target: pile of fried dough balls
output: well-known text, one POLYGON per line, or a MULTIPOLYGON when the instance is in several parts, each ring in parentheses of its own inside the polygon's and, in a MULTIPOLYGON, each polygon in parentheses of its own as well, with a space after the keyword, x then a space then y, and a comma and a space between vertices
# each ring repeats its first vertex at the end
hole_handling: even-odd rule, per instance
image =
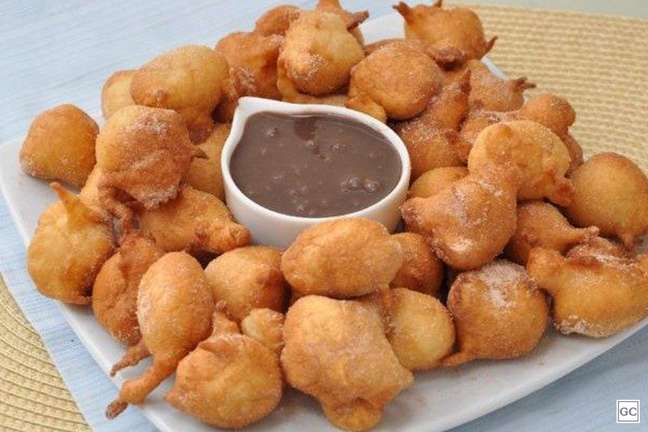
POLYGON ((111 419, 131 404, 141 404, 160 383, 175 372, 175 384, 165 398, 173 407, 217 428, 242 428, 263 418, 277 408, 286 384, 318 400, 327 418, 338 428, 353 431, 369 430, 380 421, 385 405, 414 382, 413 372, 460 365, 475 359, 510 359, 528 354, 538 345, 550 321, 561 332, 602 338, 623 330, 648 315, 648 257, 637 253, 638 239, 648 232, 648 179, 630 159, 614 153, 596 154, 584 163, 580 146, 569 132, 576 114, 566 99, 547 93, 524 100, 523 91, 534 86, 523 78, 507 80, 494 76, 480 60, 493 46, 496 38, 486 39, 479 17, 470 9, 400 3, 394 7, 404 18, 405 38, 365 44, 358 26, 369 13, 345 11, 336 0, 321 0, 314 11, 279 5, 259 18, 253 31, 228 34, 213 47, 189 45, 164 53, 135 70, 118 71, 106 81, 101 96, 105 124, 101 128, 79 108, 65 104, 42 113, 33 121, 19 157, 25 173, 48 180, 60 199, 43 213, 28 250, 28 269, 40 292, 66 303, 91 306, 99 323, 128 349, 112 374, 151 356, 152 362, 139 377, 127 380, 106 413, 111 419), (381 224, 361 218, 344 218, 307 228, 286 251, 251 243, 249 230, 235 221, 225 204, 219 160, 238 98, 255 96, 295 102, 344 105, 385 121, 401 136, 409 151, 413 169, 408 200, 401 207, 406 232, 390 235, 381 224), (58 181, 81 189, 78 195, 66 190, 58 181))

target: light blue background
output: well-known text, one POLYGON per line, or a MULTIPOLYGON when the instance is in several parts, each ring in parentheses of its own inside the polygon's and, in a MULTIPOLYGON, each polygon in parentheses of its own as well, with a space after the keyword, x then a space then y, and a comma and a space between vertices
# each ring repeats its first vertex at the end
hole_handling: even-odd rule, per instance
MULTIPOLYGON (((0 2, 0 143, 24 134, 33 116, 45 109, 64 102, 73 103, 92 113, 98 113, 100 89, 107 76, 114 70, 135 67, 166 49, 187 43, 213 44, 223 35, 235 30, 250 29, 256 17, 279 1, 207 0, 184 2, 168 0, 108 1, 63 0, 59 1, 32 0, 25 2, 0 2)), ((596 360, 542 390, 491 414, 461 427, 454 431, 631 431, 648 430, 648 327, 596 360), (642 413, 643 425, 615 425, 615 399, 643 399, 642 413)), ((115 388, 95 364, 63 319, 53 303, 36 294, 24 268, 24 248, 9 215, 5 202, 0 197, 0 271, 24 312, 41 335, 88 422, 98 431, 155 430, 134 408, 111 423, 104 421, 103 410, 116 393, 115 388)), ((571 9, 585 8, 606 12, 622 11, 640 16, 648 16, 648 2, 633 1, 613 2, 567 2, 547 1, 571 9)), ((351 9, 370 9, 373 17, 391 12, 389 1, 348 0, 344 3, 351 9)), ((309 5, 314 2, 294 1, 299 5, 309 5)), ((526 0, 536 6, 543 2, 526 0)))

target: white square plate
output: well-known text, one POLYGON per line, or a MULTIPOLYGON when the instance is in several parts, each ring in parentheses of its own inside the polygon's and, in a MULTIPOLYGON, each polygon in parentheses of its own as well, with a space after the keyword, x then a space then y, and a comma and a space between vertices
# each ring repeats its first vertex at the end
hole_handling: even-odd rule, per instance
MULTIPOLYGON (((477 361, 455 370, 438 370, 417 374, 415 384, 387 406, 383 420, 376 430, 423 431, 442 431, 474 419, 523 397, 547 385, 610 349, 648 324, 647 319, 627 330, 610 338, 598 340, 575 336, 565 337, 550 330, 536 350, 525 358, 499 362, 477 361)), ((22 139, 0 146, 0 187, 6 199, 15 222, 26 244, 28 244, 40 214, 56 198, 45 183, 27 176, 21 172, 18 163, 18 154, 22 139)), ((336 430, 325 419, 316 403, 310 399, 293 391, 288 391, 279 408, 270 417, 247 429, 270 431, 336 430)), ((60 304, 60 308, 70 325, 104 371, 108 371, 124 352, 123 347, 114 341, 94 320, 91 309, 60 304)), ((163 432, 207 432, 213 429, 175 410, 162 400, 171 385, 172 377, 160 386, 141 407, 145 415, 163 432)), ((386 38, 402 37, 402 21, 399 15, 391 14, 366 22, 362 27, 366 40, 370 42, 386 38)), ((124 371, 114 378, 115 385, 120 385, 125 379, 138 375, 149 362, 143 362, 141 366, 124 371)), ((504 76, 493 64, 486 60, 486 64, 498 75, 504 76)))

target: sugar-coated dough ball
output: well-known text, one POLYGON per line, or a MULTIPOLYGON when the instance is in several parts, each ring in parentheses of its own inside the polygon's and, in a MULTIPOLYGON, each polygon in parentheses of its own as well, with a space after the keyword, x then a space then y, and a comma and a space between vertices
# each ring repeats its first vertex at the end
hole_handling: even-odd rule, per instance
POLYGON ((33 120, 20 152, 20 163, 24 172, 33 176, 49 180, 59 180, 79 188, 84 184, 95 164, 95 143, 99 129, 95 121, 80 109, 71 104, 64 104, 45 111, 40 114, 33 120))
POLYGON ((132 98, 137 104, 153 107, 172 109, 181 114, 195 141, 199 142, 208 136, 212 126, 211 114, 220 101, 223 83, 228 76, 228 65, 224 57, 214 50, 204 46, 194 45, 186 45, 160 55, 138 69, 133 77, 130 90, 132 98))
POLYGON ((438 296, 440 287, 444 277, 444 267, 442 261, 437 258, 431 248, 426 242, 423 236, 415 233, 406 233, 393 234, 393 238, 397 240, 401 247, 403 258, 403 263, 395 277, 391 283, 391 287, 401 287, 416 291, 433 296, 438 296))
POLYGON ((135 104, 130 92, 130 88, 133 77, 136 71, 134 70, 122 70, 114 73, 109 77, 102 88, 101 99, 101 107, 104 118, 109 118, 113 113, 126 106, 135 104))
POLYGON ((428 198, 435 195, 452 184, 468 175, 468 171, 466 167, 460 166, 454 167, 446 167, 436 168, 425 172, 412 183, 408 192, 408 197, 413 198, 413 197, 428 198))
POLYGON ((288 311, 284 327, 285 346, 281 355, 281 363, 287 382, 293 387, 316 398, 320 403, 328 419, 339 428, 355 431, 363 431, 375 426, 381 419, 384 406, 413 382, 413 375, 400 364, 384 333, 381 317, 358 301, 336 300, 325 297, 310 295, 299 299, 288 311))
POLYGON ((393 42, 372 53, 354 67, 352 71, 347 107, 364 112, 384 122, 388 119, 404 120, 414 117, 422 112, 426 107, 431 97, 439 91, 441 84, 441 71, 434 61, 423 51, 418 47, 406 42, 393 42))
POLYGON ((266 11, 262 16, 258 18, 255 24, 255 32, 265 36, 274 35, 285 35, 291 23, 299 17, 301 11, 298 7, 290 5, 280 5, 266 11))
POLYGON ((507 258, 524 266, 527 262, 530 250, 536 247, 541 247, 554 250, 563 253, 573 246, 597 236, 599 230, 595 227, 590 227, 579 229, 572 226, 556 207, 543 201, 532 201, 518 205, 517 216, 517 228, 506 249, 507 258))
POLYGON ((396 355, 403 366, 411 370, 427 370, 438 366, 441 360, 451 353, 455 342, 455 328, 451 315, 439 300, 428 295, 402 288, 396 288, 391 291, 388 316, 389 328, 387 335, 389 341, 396 355))
POLYGON ((103 174, 99 189, 104 189, 111 199, 101 201, 106 208, 114 207, 113 200, 120 201, 115 196, 119 190, 133 198, 146 208, 154 208, 176 196, 178 191, 180 182, 184 177, 197 150, 191 142, 182 117, 174 111, 133 105, 123 108, 112 115, 102 129, 97 139, 97 165, 103 174))
POLYGON ((572 249, 565 258, 554 250, 538 248, 531 251, 527 266, 530 276, 545 290, 552 296, 553 316, 554 326, 564 334, 576 333, 592 337, 606 337, 617 333, 648 316, 648 255, 644 255, 638 259, 625 256, 621 249, 606 241, 597 242, 572 249))
POLYGON ((344 20, 338 15, 333 13, 320 11, 302 12, 290 26, 286 34, 278 59, 279 75, 279 89, 284 96, 289 95, 293 92, 288 90, 292 87, 299 92, 315 96, 320 96, 332 93, 348 84, 351 68, 364 58, 364 51, 361 45, 348 30, 344 20))
POLYGON ((89 304, 93 282, 101 267, 113 252, 112 230, 104 221, 101 216, 81 202, 78 197, 56 183, 51 184, 61 200, 49 206, 41 216, 27 251, 27 269, 37 288, 44 295, 70 304, 89 304))
POLYGON ((234 249, 219 256, 210 263, 204 271, 210 283, 216 302, 224 302, 225 311, 234 321, 239 322, 245 318, 254 308, 267 308, 283 313, 287 295, 284 279, 280 269, 281 252, 274 248, 263 246, 248 246, 234 249))
POLYGON ((386 228, 378 222, 363 218, 346 218, 318 224, 303 231, 282 256, 281 269, 286 279, 293 289, 301 294, 316 294, 339 298, 348 298, 364 295, 388 286, 402 265, 402 254, 400 244, 390 236, 386 228))
POLYGON ((174 386, 166 396, 166 400, 174 407, 214 427, 239 429, 258 421, 272 412, 279 404, 283 391, 283 382, 278 356, 272 351, 252 338, 242 335, 230 328, 221 332, 215 324, 214 333, 179 363, 174 386))
POLYGON ((480 132, 470 152, 468 163, 468 168, 471 173, 489 171, 496 167, 513 170, 518 176, 520 187, 518 193, 518 199, 526 200, 547 198, 558 205, 569 205, 573 197, 573 185, 565 176, 571 161, 569 153, 561 139, 549 129, 536 122, 525 120, 515 120, 493 124, 480 132))
POLYGON ((542 338, 549 320, 549 310, 545 294, 538 289, 523 267, 504 260, 497 260, 475 271, 461 273, 452 284, 448 297, 447 305, 455 321, 459 351, 443 361, 446 366, 456 366, 474 359, 507 359, 519 357, 532 351, 542 338))
POLYGON ((648 231, 648 178, 636 164, 624 156, 614 153, 602 153, 594 156, 574 171, 571 177, 575 189, 573 201, 566 211, 571 221, 580 227, 592 225, 597 226, 603 235, 613 235, 618 237, 629 247, 633 246, 636 239, 648 231))
POLYGON ((491 261, 501 253, 515 231, 516 225, 516 196, 517 186, 510 173, 494 170, 479 175, 471 174, 461 179, 429 198, 410 198, 400 208, 408 230, 423 235, 434 250, 437 256, 454 269, 467 270, 478 268, 491 261))
POLYGON ((219 254, 248 244, 250 239, 250 233, 245 227, 236 223, 225 204, 213 195, 185 186, 181 190, 176 198, 155 209, 138 211, 139 222, 142 233, 153 238, 164 251, 175 251, 188 250, 192 252, 207 252, 219 254))

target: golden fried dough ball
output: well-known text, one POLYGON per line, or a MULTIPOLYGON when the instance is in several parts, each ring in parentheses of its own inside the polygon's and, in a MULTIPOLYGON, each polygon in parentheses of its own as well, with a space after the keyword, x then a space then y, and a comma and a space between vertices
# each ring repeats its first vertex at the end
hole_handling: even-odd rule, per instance
POLYGON ((153 355, 153 363, 139 377, 126 380, 121 388, 117 399, 108 406, 106 413, 107 418, 113 418, 120 414, 129 404, 140 404, 160 383, 174 372, 179 362, 196 347, 198 343, 210 335, 212 324, 211 316, 214 310, 214 303, 210 289, 202 268, 194 258, 183 252, 172 252, 164 255, 149 267, 140 281, 137 302, 137 315, 142 337, 138 344, 129 348, 121 360, 112 367, 111 375, 125 367, 134 365, 149 355, 153 355))
POLYGON ((492 170, 493 166, 503 167, 516 172, 520 182, 518 198, 524 200, 541 199, 545 197, 559 205, 567 205, 571 202, 574 191, 572 183, 564 176, 570 165, 570 156, 565 146, 558 136, 539 123, 525 120, 516 120, 494 124, 488 127, 479 134, 470 152, 467 169, 472 173, 492 170))
POLYGON ((361 45, 364 44, 364 39, 361 31, 357 26, 368 18, 369 14, 368 11, 362 11, 353 13, 345 10, 342 7, 339 0, 319 0, 316 6, 315 10, 323 11, 327 12, 334 13, 341 17, 353 35, 361 45))
POLYGON ((279 355, 284 345, 283 330, 284 320, 285 318, 283 314, 274 310, 265 308, 253 309, 241 322, 241 329, 242 333, 261 343, 279 355))
POLYGON ((52 183, 51 186, 61 200, 49 206, 40 217, 27 251, 27 269, 37 288, 44 295, 69 304, 89 304, 92 285, 101 267, 113 252, 112 230, 104 221, 100 214, 83 204, 77 196, 66 190, 59 183, 52 183))
POLYGON ((278 64, 278 77, 277 86, 284 97, 289 96, 295 92, 303 93, 315 96, 320 96, 332 93, 348 84, 351 68, 364 58, 364 52, 362 46, 349 32, 342 18, 334 13, 318 11, 303 12, 299 18, 292 23, 287 33, 279 55, 278 64))
POLYGON ((137 344, 141 337, 137 316, 137 298, 140 280, 149 267, 163 255, 163 251, 157 247, 153 241, 135 233, 127 235, 122 242, 117 253, 105 262, 95 279, 92 292, 92 306, 95 317, 101 326, 110 333, 113 338, 129 346, 137 344))
POLYGON ((283 387, 282 375, 277 354, 252 338, 240 334, 236 328, 236 324, 230 321, 228 326, 225 316, 216 312, 213 319, 215 323, 212 335, 201 343, 178 364, 175 383, 165 398, 174 407, 214 427, 239 429, 258 421, 271 413, 278 405, 282 397, 283 387))
POLYGON ((525 77, 514 79, 502 79, 494 75, 485 64, 477 60, 470 60, 467 65, 471 72, 470 86, 471 84, 470 101, 471 106, 478 106, 483 109, 502 112, 516 110, 520 108, 524 103, 524 91, 528 89, 535 88, 535 84, 528 82, 525 77))
POLYGON ((139 213, 140 228, 143 234, 151 236, 164 251, 177 251, 181 250, 202 251, 220 254, 226 251, 248 244, 250 239, 250 233, 245 227, 236 223, 224 203, 214 196, 188 186, 183 188, 175 199, 154 210, 144 210, 139 213))
POLYGON ((193 146, 181 116, 173 111, 134 105, 123 108, 112 115, 106 123, 97 139, 97 166, 102 172, 102 178, 99 185, 99 192, 103 206, 124 221, 128 222, 133 217, 122 201, 120 192, 126 194, 147 209, 154 208, 176 196, 178 191, 180 182, 188 171, 191 161, 199 150, 193 146))
POLYGON ((211 287, 215 300, 225 304, 225 310, 229 317, 238 323, 249 314, 254 308, 268 308, 280 312, 284 310, 287 294, 286 284, 280 269, 281 259, 281 251, 265 246, 249 246, 234 249, 224 253, 212 261, 204 270, 211 287))
POLYGON ((543 94, 530 98, 522 107, 517 114, 517 118, 535 121, 550 129, 561 138, 568 150, 571 158, 570 172, 583 163, 583 153, 582 149, 578 143, 569 133, 569 129, 574 123, 576 118, 576 114, 573 108, 566 99, 552 94, 543 94))
POLYGON ((299 17, 301 11, 298 7, 290 5, 280 5, 266 11, 255 23, 255 32, 265 36, 276 35, 285 35, 291 23, 299 17))
POLYGON ((582 226, 594 225, 600 228, 601 234, 606 235, 614 235, 620 238, 628 248, 633 246, 638 237, 648 232, 648 178, 636 164, 624 156, 614 153, 602 153, 594 156, 574 171, 571 177, 575 190, 573 201, 567 208, 567 212, 570 219, 576 226, 582 226))
POLYGON ((423 236, 415 233, 399 233, 392 236, 400 245, 403 257, 403 263, 395 277, 391 283, 391 287, 401 287, 420 292, 433 296, 437 296, 444 276, 444 268, 443 264, 434 254, 426 242, 423 236))
POLYGON ((531 252, 527 266, 530 276, 553 297, 553 314, 554 326, 564 334, 576 333, 592 337, 605 337, 616 333, 639 321, 648 315, 648 262, 645 255, 641 261, 620 256, 610 247, 599 247, 595 245, 584 248, 576 248, 563 257, 557 251, 535 247, 531 252))
POLYGON ((93 168, 95 164, 95 143, 99 129, 95 121, 80 109, 71 104, 64 104, 45 111, 38 115, 33 121, 21 148, 19 157, 22 170, 29 175, 48 180, 60 180, 78 188, 82 187, 93 168))
POLYGON ((415 180, 425 172, 435 168, 464 165, 457 149, 458 130, 461 122, 468 112, 468 97, 469 89, 468 80, 469 76, 465 75, 464 81, 453 83, 442 88, 439 94, 431 98, 425 110, 418 116, 412 119, 396 123, 394 129, 406 145, 411 161, 411 177, 415 180))
POLYGON ((135 104, 130 92, 131 82, 136 70, 121 70, 112 74, 107 80, 102 88, 101 99, 101 107, 103 116, 106 120, 115 112, 124 107, 135 104))
POLYGON ((500 254, 515 231, 516 225, 516 197, 517 185, 511 176, 504 172, 493 170, 479 175, 471 174, 459 180, 430 198, 413 198, 406 201, 401 208, 402 215, 409 230, 423 235, 432 246, 439 257, 447 264, 455 269, 466 270, 477 268, 487 263, 500 254))
POLYGON ((448 307, 455 321, 459 351, 444 360, 444 366, 456 366, 475 359, 508 359, 522 356, 532 351, 542 338, 549 320, 549 308, 544 293, 536 287, 523 267, 504 260, 496 260, 479 270, 461 273, 452 285, 448 297, 448 307))
POLYGON ((181 114, 185 121, 194 142, 199 142, 208 136, 212 125, 211 114, 220 100, 223 82, 228 77, 228 65, 224 57, 216 51, 204 46, 188 45, 167 52, 155 58, 138 69, 132 78, 130 90, 133 100, 138 104, 152 107, 172 109, 181 114))
POLYGON ((419 39, 438 51, 444 52, 448 56, 447 63, 452 64, 461 63, 466 60, 473 59, 481 59, 494 45, 496 38, 486 41, 483 26, 477 14, 470 9, 459 7, 447 9, 443 9, 442 0, 438 0, 430 6, 420 4, 414 7, 408 6, 404 1, 393 7, 403 16, 405 21, 404 26, 405 34, 408 39, 419 39))
POLYGON ((277 60, 279 53, 279 49, 283 41, 283 37, 276 35, 265 36, 255 32, 234 32, 224 37, 217 43, 215 50, 224 56, 229 66, 229 75, 232 80, 238 96, 254 96, 273 99, 280 99, 281 95, 277 87, 277 60))
POLYGON ((218 124, 207 139, 197 146, 207 155, 207 159, 203 158, 195 158, 192 161, 185 179, 188 184, 197 190, 209 193, 215 196, 222 201, 225 199, 223 181, 220 160, 223 146, 229 135, 231 127, 231 124, 218 124))
POLYGON ((367 430, 379 423, 385 405, 413 382, 413 375, 400 364, 383 331, 383 326, 380 316, 359 302, 329 299, 325 297, 309 295, 298 300, 288 311, 284 327, 285 346, 281 355, 281 363, 286 379, 291 386, 315 398, 320 402, 326 416, 336 427, 353 431, 367 430))
POLYGON ((468 172, 467 168, 462 166, 454 167, 441 167, 430 170, 424 173, 413 182, 408 192, 408 197, 411 198, 415 197, 426 198, 433 196, 457 181, 467 176, 468 172))
POLYGON ((564 253, 571 247, 597 236, 599 231, 595 226, 579 229, 572 226, 556 207, 548 203, 540 201, 532 201, 520 205, 517 210, 517 228, 506 249, 506 255, 513 261, 523 265, 527 262, 530 250, 535 247, 542 247, 564 253))
POLYGON ((401 364, 406 368, 412 370, 426 370, 439 366, 440 361, 451 353, 455 342, 455 329, 451 315, 439 300, 428 295, 402 288, 395 288, 390 291, 389 326, 388 339, 401 364))
POLYGON ((399 120, 404 120, 414 117, 424 111, 431 97, 439 91, 441 86, 441 71, 434 61, 423 51, 406 42, 394 42, 372 53, 359 63, 352 69, 347 107, 366 113, 384 122, 389 118, 399 120))
POLYGON ((321 223, 303 231, 282 256, 281 271, 292 288, 302 294, 318 294, 338 298, 346 298, 364 295, 388 286, 402 265, 402 254, 400 244, 390 236, 386 228, 378 222, 363 218, 345 218, 321 223))

